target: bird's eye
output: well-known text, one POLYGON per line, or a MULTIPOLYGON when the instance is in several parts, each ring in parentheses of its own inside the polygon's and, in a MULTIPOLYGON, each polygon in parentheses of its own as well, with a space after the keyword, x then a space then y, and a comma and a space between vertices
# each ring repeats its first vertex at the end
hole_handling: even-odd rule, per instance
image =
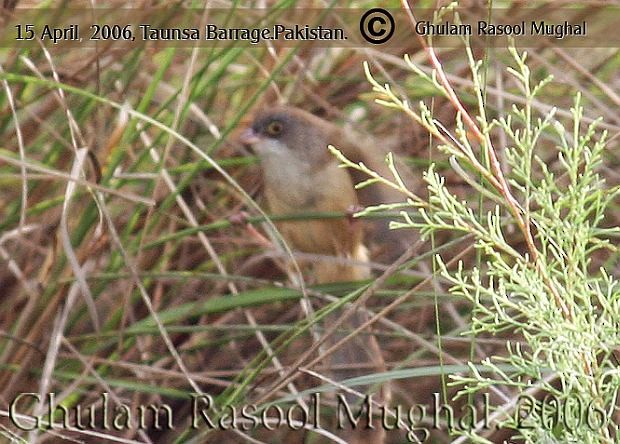
POLYGON ((272 136, 276 136, 282 133, 283 127, 282 123, 278 121, 273 121, 271 122, 270 122, 266 129, 267 133, 272 136))

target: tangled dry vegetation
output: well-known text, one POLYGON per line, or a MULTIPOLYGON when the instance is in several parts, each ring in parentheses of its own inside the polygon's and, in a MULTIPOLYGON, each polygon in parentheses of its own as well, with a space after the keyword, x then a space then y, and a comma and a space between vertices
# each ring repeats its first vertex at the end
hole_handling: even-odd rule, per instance
MULTIPOLYGON (((432 66, 427 54, 413 38, 410 47, 389 53, 368 48, 257 47, 185 48, 152 45, 134 48, 111 45, 55 51, 40 47, 27 50, 0 48, 0 368, 0 422, 3 436, 19 435, 39 442, 75 439, 90 443, 103 438, 68 430, 20 432, 7 418, 9 404, 22 392, 55 393, 55 401, 68 407, 102 405, 102 392, 108 392, 110 405, 170 404, 175 411, 175 429, 97 430, 112 441, 113 437, 142 442, 181 442, 208 430, 191 430, 188 394, 202 391, 231 406, 263 400, 275 401, 325 383, 319 376, 327 371, 320 363, 311 369, 296 360, 314 342, 300 306, 301 290, 289 282, 282 266, 284 255, 268 238, 260 215, 249 202, 250 197, 260 204, 261 180, 257 159, 234 139, 254 109, 283 100, 381 141, 401 153, 418 182, 417 195, 428 197, 420 177, 432 162, 452 192, 483 210, 489 202, 456 170, 425 129, 398 110, 378 106, 362 65, 366 60, 375 78, 415 104, 422 99, 448 135, 457 133, 454 104, 409 68, 401 56, 406 53, 427 74, 432 66), (286 387, 270 391, 293 364, 303 369, 286 387)), ((470 235, 439 233, 420 241, 416 232, 407 264, 377 287, 368 307, 374 314, 408 291, 409 296, 372 326, 391 371, 394 404, 432 406, 435 392, 448 403, 457 389, 448 385, 447 373, 468 374, 467 363, 507 354, 505 340, 524 341, 510 331, 464 337, 471 320, 471 302, 448 293, 452 283, 440 273, 433 256, 439 253, 450 270, 460 258, 467 268, 481 262, 470 235)), ((531 104, 535 112, 545 113, 556 105, 558 121, 568 122, 575 92, 582 92, 585 124, 601 116, 609 137, 598 171, 611 189, 619 182, 620 85, 618 48, 565 48, 544 43, 529 50, 528 68, 537 82, 551 73, 555 79, 531 104)), ((490 118, 505 116, 513 104, 524 104, 523 92, 505 68, 514 62, 506 48, 484 50, 474 47, 474 58, 482 60, 485 79, 482 92, 490 118)), ((466 109, 476 109, 477 98, 463 47, 437 49, 445 74, 466 109)), ((209 431, 208 441, 240 442, 246 433, 263 442, 289 442, 307 431, 209 431)), ((362 286, 362 282, 307 287, 316 309, 362 286)), ((609 275, 618 276, 618 252, 605 250, 592 258, 591 268, 605 267, 609 275)), ((553 170, 560 167, 552 138, 541 138, 536 154, 553 170)), ((518 392, 508 387, 489 393, 493 406, 510 405, 518 392)), ((527 247, 517 228, 509 221, 503 230, 513 248, 523 252, 527 247)), ((492 136, 501 163, 505 168, 507 139, 498 131, 492 136)), ((619 224, 620 210, 615 200, 602 224, 609 228, 619 224)), ((46 412, 30 398, 19 405, 24 416, 46 412)), ((452 442, 445 424, 432 432, 435 442, 452 442)), ((511 432, 491 430, 485 436, 494 443, 509 437, 511 432)), ((404 442, 406 431, 395 431, 390 442, 404 442)), ((455 411, 466 401, 480 406, 480 398, 453 402, 455 411)), ((375 276, 380 276, 390 264, 375 264, 375 276)))

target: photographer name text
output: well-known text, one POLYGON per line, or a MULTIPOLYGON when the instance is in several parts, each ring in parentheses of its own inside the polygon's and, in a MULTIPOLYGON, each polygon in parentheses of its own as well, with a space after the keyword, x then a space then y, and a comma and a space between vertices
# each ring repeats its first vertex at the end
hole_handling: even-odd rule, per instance
MULTIPOLYGON (((208 24, 203 27, 172 27, 168 28, 156 27, 149 24, 70 24, 60 27, 22 23, 14 26, 14 42, 23 42, 38 40, 55 44, 106 41, 129 42, 196 42, 223 43, 240 42, 256 45, 270 41, 295 42, 313 41, 326 42, 345 42, 350 39, 344 28, 319 25, 313 26, 306 24, 277 24, 261 27, 222 27, 215 24, 208 24)), ((549 22, 544 20, 522 21, 515 23, 496 23, 480 20, 475 23, 467 23, 418 21, 413 28, 414 33, 421 36, 434 36, 523 37, 555 38, 559 40, 569 37, 587 37, 587 22, 549 22)))
POLYGON ((273 431, 284 428, 294 431, 302 429, 322 429, 324 419, 335 418, 337 429, 382 429, 388 432, 400 432, 408 442, 428 442, 432 430, 444 430, 450 433, 466 433, 476 429, 492 430, 505 427, 514 430, 542 428, 551 432, 558 427, 582 427, 594 431, 608 428, 613 422, 604 406, 572 396, 561 398, 548 394, 541 400, 525 394, 519 394, 513 413, 498 417, 491 414, 497 409, 491 405, 489 393, 485 393, 467 403, 460 403, 458 407, 442 403, 438 393, 434 393, 427 404, 404 405, 400 404, 385 405, 374 402, 371 394, 352 406, 342 394, 336 396, 336 405, 324 406, 320 393, 313 393, 302 402, 265 404, 261 406, 253 404, 220 405, 209 394, 193 394, 188 397, 189 406, 182 418, 175 418, 181 400, 174 404, 156 403, 135 405, 124 403, 103 391, 85 405, 78 404, 66 405, 57 399, 55 393, 49 393, 44 396, 34 393, 21 393, 7 405, 8 421, 20 431, 45 430, 98 430, 117 431, 142 429, 173 430, 189 421, 191 429, 214 430, 240 430, 246 432, 258 429, 273 431))
POLYGON ((544 20, 528 21, 521 21, 517 23, 502 23, 496 24, 482 20, 479 20, 476 25, 465 23, 457 23, 446 21, 439 23, 435 23, 428 21, 420 21, 416 23, 414 29, 415 33, 421 36, 469 36, 476 35, 480 37, 501 37, 505 36, 522 37, 526 36, 533 37, 550 37, 561 40, 566 37, 585 37, 587 34, 587 21, 582 21, 577 23, 573 23, 566 21, 559 23, 550 23, 544 20))

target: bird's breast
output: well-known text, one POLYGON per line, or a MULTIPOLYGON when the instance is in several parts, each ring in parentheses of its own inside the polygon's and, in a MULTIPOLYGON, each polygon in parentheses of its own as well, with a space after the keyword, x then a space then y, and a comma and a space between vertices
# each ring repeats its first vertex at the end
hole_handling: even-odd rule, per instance
POLYGON ((284 168, 282 162, 276 162, 271 169, 269 163, 265 161, 264 170, 264 176, 267 199, 271 210, 274 214, 291 213, 299 213, 315 211, 345 211, 352 206, 357 204, 357 198, 349 176, 343 169, 338 168, 335 162, 331 163, 320 169, 314 169, 300 162, 291 162, 284 168), (281 166, 279 171, 273 171, 277 166, 281 166))
MULTIPOLYGON (((265 169, 265 193, 271 213, 277 215, 293 215, 303 213, 330 213, 335 212, 344 213, 357 203, 353 185, 347 173, 334 162, 318 170, 310 171, 304 168, 290 168, 284 173, 269 175, 269 168, 265 169)), ((361 241, 361 232, 359 224, 352 223, 348 218, 325 218, 286 222, 282 222, 277 225, 284 236, 295 248, 306 252, 346 256, 350 256, 361 241)))

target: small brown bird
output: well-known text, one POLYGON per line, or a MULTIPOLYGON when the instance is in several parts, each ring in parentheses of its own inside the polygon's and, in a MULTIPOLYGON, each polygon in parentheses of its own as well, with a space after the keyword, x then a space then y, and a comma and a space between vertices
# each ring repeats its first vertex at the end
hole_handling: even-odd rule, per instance
MULTIPOLYGON (((287 107, 272 108, 258 115, 251 127, 241 135, 242 142, 251 145, 260 158, 263 171, 266 201, 271 212, 276 215, 288 215, 311 212, 347 212, 359 204, 351 177, 346 170, 338 167, 338 162, 327 148, 328 144, 341 144, 344 140, 339 128, 313 115, 298 109, 287 107)), ((302 252, 330 255, 364 262, 368 260, 365 248, 362 242, 362 224, 348 218, 285 222, 278 224, 281 234, 295 248, 302 252)), ((330 263, 315 269, 316 280, 320 282, 351 281, 369 277, 367 266, 336 266, 330 263)))
MULTIPOLYGON (((365 205, 400 201, 404 198, 393 190, 373 185, 374 189, 360 194, 354 189, 354 184, 368 177, 352 177, 350 170, 339 167, 339 162, 327 149, 330 144, 340 149, 350 160, 363 162, 378 173, 389 177, 390 173, 384 162, 385 152, 376 147, 365 148, 353 141, 341 128, 307 112, 291 107, 274 107, 257 114, 251 125, 240 137, 242 143, 250 145, 260 158, 264 177, 266 201, 272 214, 279 215, 314 212, 347 212, 361 203, 365 205)), ((295 249, 303 252, 335 256, 346 260, 336 263, 324 261, 313 266, 314 279, 320 283, 366 279, 370 277, 370 269, 365 263, 369 260, 361 221, 344 217, 337 219, 318 219, 303 221, 279 222, 277 226, 285 240, 295 249)), ((347 343, 331 356, 330 365, 346 369, 333 371, 333 377, 338 380, 386 370, 377 338, 368 331, 347 343)), ((347 329, 355 328, 367 320, 366 314, 359 310, 348 318, 347 329)), ((386 222, 374 231, 386 239, 398 239, 389 235, 386 222)), ((354 442, 381 442, 382 438, 367 436, 354 442)), ((387 403, 389 395, 386 388, 379 400, 387 403)), ((332 339, 332 344, 343 338, 343 334, 332 339)))
MULTIPOLYGON (((294 107, 279 106, 257 113, 250 127, 242 133, 240 138, 243 143, 251 146, 261 159, 264 179, 266 200, 271 212, 276 215, 315 212, 347 212, 359 204, 364 206, 404 201, 404 196, 395 189, 377 184, 358 190, 353 185, 369 178, 363 172, 339 168, 337 159, 328 151, 327 145, 334 145, 349 159, 355 162, 363 162, 372 170, 389 179, 393 177, 385 162, 388 149, 375 141, 360 141, 359 135, 347 133, 341 128, 314 115, 294 107)), ((389 230, 387 220, 380 220, 372 224, 357 224, 348 219, 280 223, 279 227, 287 240, 300 251, 366 260, 365 249, 358 248, 364 239, 366 244, 373 243, 373 260, 389 261, 396 258, 411 242, 411 232, 389 230), (362 240, 362 225, 366 233, 362 240)), ((353 280, 369 276, 365 266, 366 273, 359 269, 350 270, 335 281, 353 280)), ((401 161, 396 157, 401 175, 407 185, 412 185, 413 178, 401 161)), ((323 276, 323 282, 334 282, 327 276, 323 276)))

